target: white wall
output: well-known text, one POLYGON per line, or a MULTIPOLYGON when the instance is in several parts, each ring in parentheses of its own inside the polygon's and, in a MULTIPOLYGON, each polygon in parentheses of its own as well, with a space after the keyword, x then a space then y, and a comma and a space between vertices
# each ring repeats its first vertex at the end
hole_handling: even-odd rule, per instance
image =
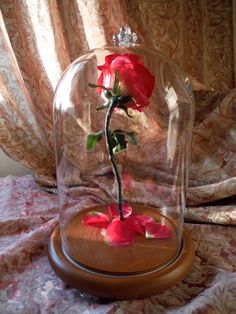
POLYGON ((31 170, 26 167, 23 166, 19 163, 13 160, 7 156, 1 148, 0 149, 0 177, 3 177, 9 175, 23 175, 30 174, 31 172, 31 170))

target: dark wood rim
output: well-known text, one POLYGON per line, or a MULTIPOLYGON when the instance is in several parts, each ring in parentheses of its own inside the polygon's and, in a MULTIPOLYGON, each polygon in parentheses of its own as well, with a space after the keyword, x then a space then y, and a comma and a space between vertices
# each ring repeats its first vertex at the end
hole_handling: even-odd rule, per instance
POLYGON ((48 259, 54 271, 61 279, 72 287, 78 289, 79 291, 103 298, 116 299, 123 299, 142 298, 150 296, 167 289, 181 281, 189 272, 191 269, 194 259, 195 252, 194 243, 190 234, 187 230, 183 230, 183 247, 178 257, 170 264, 160 270, 150 272, 131 276, 121 276, 113 274, 114 273, 104 275, 100 273, 72 263, 63 252, 61 245, 60 227, 56 227, 49 240, 48 259))

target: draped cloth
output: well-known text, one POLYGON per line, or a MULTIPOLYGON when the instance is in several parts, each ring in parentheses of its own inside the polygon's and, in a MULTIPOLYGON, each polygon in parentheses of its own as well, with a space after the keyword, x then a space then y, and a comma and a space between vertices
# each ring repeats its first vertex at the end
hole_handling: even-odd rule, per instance
POLYGON ((129 24, 138 37, 141 43, 154 48, 158 47, 171 57, 191 76, 196 104, 196 114, 192 147, 192 158, 187 195, 186 221, 212 223, 204 225, 187 224, 196 242, 197 252, 193 272, 179 285, 158 296, 147 300, 100 304, 98 300, 82 299, 78 293, 64 285, 52 272, 45 256, 45 248, 50 234, 57 222, 58 208, 57 196, 46 192, 39 188, 31 177, 0 179, 0 236, 0 313, 61 313, 66 311, 84 313, 120 313, 124 312, 145 313, 162 313, 169 308, 170 313, 190 313, 194 308, 201 313, 233 313, 236 307, 233 300, 235 293, 235 281, 233 261, 235 245, 236 204, 236 103, 233 39, 232 1, 192 0, 145 1, 139 0, 39 0, 9 0, 0 2, 0 146, 11 157, 33 170, 35 181, 51 191, 56 185, 56 177, 52 115, 53 96, 57 83, 66 67, 82 53, 90 49, 112 43, 112 34, 117 33, 121 25, 129 24))
MULTIPOLYGON (((50 266, 46 256, 48 239, 58 220, 58 202, 57 195, 42 190, 35 182, 31 176, 15 177, 0 178, 0 307, 0 313, 9 314, 28 314, 41 313, 50 314, 73 313, 78 314, 121 314, 125 313, 152 314, 167 313, 176 314, 180 313, 223 314, 227 313, 234 314, 236 306, 235 290, 236 286, 236 278, 235 251, 236 235, 235 226, 230 226, 215 224, 195 224, 185 223, 185 227, 190 231, 195 243, 196 251, 194 262, 191 272, 178 284, 163 292, 149 298, 139 300, 113 301, 92 298, 85 295, 81 296, 79 292, 69 287, 57 277, 50 266)), ((207 215, 213 217, 217 215, 226 221, 228 214, 223 205, 219 213, 207 208, 207 215)), ((196 209, 202 214, 203 219, 206 215, 206 208, 200 207, 196 209)))
POLYGON ((52 119, 52 109, 53 93, 62 73, 69 64, 86 50, 112 43, 112 34, 116 33, 121 25, 128 23, 138 35, 141 43, 153 47, 159 47, 191 75, 196 98, 197 113, 193 139, 192 160, 187 204, 194 205, 236 195, 235 170, 235 91, 223 92, 222 89, 234 87, 233 44, 232 1, 181 1, 173 0, 165 2, 159 1, 111 1, 41 0, 36 3, 30 0, 1 2, 0 36, 0 145, 9 156, 32 169, 37 180, 44 185, 55 186, 55 161, 52 119), (200 91, 205 85, 196 83, 196 79, 216 89, 200 91))

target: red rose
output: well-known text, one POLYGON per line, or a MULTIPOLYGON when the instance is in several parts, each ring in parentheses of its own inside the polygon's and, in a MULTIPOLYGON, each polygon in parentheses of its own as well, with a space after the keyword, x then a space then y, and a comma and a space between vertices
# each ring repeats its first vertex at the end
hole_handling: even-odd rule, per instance
MULTIPOLYGON (((144 107, 149 104, 149 99, 151 96, 153 91, 155 80, 154 76, 152 75, 144 65, 141 59, 138 55, 128 53, 120 54, 115 53, 105 57, 105 64, 97 67, 102 72, 98 80, 97 84, 105 86, 107 88, 111 88, 112 90, 115 80, 115 74, 118 70, 118 75, 121 93, 122 96, 130 96, 136 100, 127 104, 127 107, 131 108, 135 110, 142 111, 144 107)), ((101 94, 102 89, 98 89, 101 94)))

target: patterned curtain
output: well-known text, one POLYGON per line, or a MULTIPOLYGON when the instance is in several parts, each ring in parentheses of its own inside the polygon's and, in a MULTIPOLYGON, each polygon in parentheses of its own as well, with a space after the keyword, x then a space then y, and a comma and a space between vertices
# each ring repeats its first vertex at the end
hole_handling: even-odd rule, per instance
POLYGON ((216 89, 220 89, 231 88, 235 86, 234 75, 233 27, 233 0, 169 0, 165 1, 161 0, 131 0, 126 1, 130 25, 143 36, 145 43, 151 43, 156 47, 160 47, 164 52, 176 60, 177 63, 188 73, 198 80, 216 89))
POLYGON ((6 153, 16 160, 33 169, 37 180, 45 185, 55 185, 55 166, 52 124, 52 104, 55 87, 62 73, 69 64, 86 50, 112 43, 112 34, 117 33, 121 25, 128 24, 138 35, 140 42, 151 47, 159 47, 176 61, 193 79, 194 88, 201 89, 202 85, 197 80, 217 90, 196 94, 197 106, 196 124, 193 142, 193 161, 190 177, 189 204, 195 204, 236 194, 236 168, 232 160, 236 155, 235 138, 235 92, 221 91, 234 87, 233 14, 232 15, 233 4, 231 0, 91 0, 9 0, 0 2, 0 145, 6 153), (225 139, 224 129, 229 129, 226 143, 225 139))
POLYGON ((105 45, 107 42, 111 43, 112 34, 119 29, 120 25, 124 23, 121 16, 125 16, 124 9, 120 3, 115 1, 55 0, 8 0, 10 1, 0 1, 1 16, 0 20, 0 144, 4 151, 14 159, 33 169, 37 177, 45 183, 54 184, 55 180, 55 163, 52 124, 52 108, 53 94, 57 83, 62 73, 71 62, 86 50, 105 45))

